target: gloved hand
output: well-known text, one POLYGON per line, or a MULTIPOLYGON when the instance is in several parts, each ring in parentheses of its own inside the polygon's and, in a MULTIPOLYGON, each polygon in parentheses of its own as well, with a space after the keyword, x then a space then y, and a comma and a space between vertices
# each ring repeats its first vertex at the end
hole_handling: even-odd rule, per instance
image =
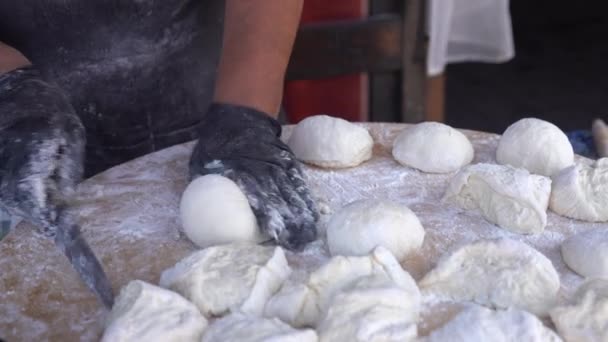
POLYGON ((316 238, 316 222, 318 218, 316 207, 312 199, 298 162, 289 147, 280 140, 281 127, 278 122, 266 114, 250 108, 216 103, 211 105, 201 124, 199 140, 194 149, 190 162, 190 177, 194 178, 199 175, 220 174, 233 180, 246 195, 256 217, 261 230, 284 247, 291 249, 299 249, 316 238))
POLYGON ((45 236, 53 238, 59 249, 63 251, 86 284, 94 291, 106 306, 111 306, 113 302, 113 294, 109 283, 96 257, 80 234, 80 230, 69 213, 67 204, 70 193, 81 179, 83 172, 83 161, 85 141, 85 133, 84 128, 65 95, 57 88, 43 81, 35 69, 29 67, 15 70, 0 76, 0 205, 12 215, 17 215, 37 225, 45 236))

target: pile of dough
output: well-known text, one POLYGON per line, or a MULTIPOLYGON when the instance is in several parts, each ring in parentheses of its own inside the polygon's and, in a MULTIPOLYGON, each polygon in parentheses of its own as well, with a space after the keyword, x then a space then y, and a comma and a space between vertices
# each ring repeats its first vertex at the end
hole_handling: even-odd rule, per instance
POLYGON ((241 243, 211 247, 194 253, 177 263, 174 267, 164 271, 161 276, 160 285, 180 293, 195 304, 206 317, 222 315, 230 311, 237 310, 247 313, 261 315, 267 301, 281 286, 291 272, 286 260, 283 250, 279 247, 266 247, 241 243))
POLYGON ((468 164, 473 160, 474 154, 474 150, 471 143, 465 135, 449 126, 438 122, 424 122, 405 129, 398 135, 393 144, 392 154, 397 161, 403 165, 415 168, 428 173, 447 173, 455 171, 468 164))
POLYGON ((325 115, 315 115, 302 120, 294 129, 288 141, 289 146, 299 160, 309 164, 330 168, 344 168, 357 166, 372 157, 373 140, 368 131, 364 128, 342 119, 325 115))
POLYGON ((503 165, 487 164, 477 164, 466 167, 462 170, 452 179, 444 196, 444 201, 453 202, 467 210, 480 209, 484 217, 489 221, 503 228, 516 233, 527 234, 542 232, 547 222, 547 216, 546 212, 551 191, 551 180, 546 177, 531 174, 525 170, 503 165))
POLYGON ((318 338, 315 330, 297 330, 284 323, 277 319, 269 319, 237 312, 228 315, 218 320, 211 324, 204 334, 201 342, 270 342, 274 341, 279 342, 317 342, 318 338))
POLYGON ((604 222, 608 221, 608 158, 604 158, 596 161, 593 165, 586 165, 580 164, 566 168, 553 177, 553 185, 550 203, 550 209, 559 214, 568 217, 587 221, 598 222, 604 222))
POLYGON ((575 295, 574 303, 571 305, 560 306, 555 308, 551 311, 551 318, 561 336, 568 342, 583 342, 608 341, 608 280, 604 279, 595 279, 581 286, 575 295))
POLYGON ((327 227, 327 241, 329 249, 332 255, 362 256, 367 255, 377 246, 382 246, 388 249, 398 260, 402 260, 407 254, 420 248, 423 242, 425 232, 420 222, 414 213, 404 205, 384 200, 358 200, 344 207, 332 216, 327 227))
POLYGON ((562 256, 566 264, 577 273, 583 276, 588 277, 608 278, 608 229, 604 228, 597 228, 580 233, 572 236, 563 242, 561 249, 562 256))
POLYGON ((335 295, 331 300, 325 316, 318 325, 319 341, 324 342, 342 341, 361 342, 375 341, 396 342, 404 342, 416 340, 417 335, 416 322, 419 316, 419 307, 420 303, 419 292, 414 283, 410 284, 408 289, 397 286, 390 278, 377 274, 361 278, 335 295))
POLYGON ((214 174, 199 177, 192 181, 183 193, 180 204, 180 217, 185 234, 197 245, 204 248, 209 246, 244 241, 259 242, 263 240, 258 228, 255 217, 246 197, 235 183, 230 179, 214 174))
POLYGON ((198 342, 207 326, 207 321, 200 313, 196 306, 174 292, 141 281, 135 280, 123 288, 118 296, 107 321, 105 332, 101 340, 103 342, 157 341, 162 342, 198 342))
POLYGON ((433 331, 423 342, 443 342, 447 341, 456 342, 484 342, 488 341, 497 342, 510 342, 515 341, 538 342, 561 342, 561 338, 556 333, 544 326, 542 322, 535 316, 525 311, 514 309, 500 310, 496 311, 475 305, 462 311, 453 319, 441 328, 433 331))
POLYGON ((480 240, 460 247, 442 257, 435 268, 428 273, 418 284, 424 292, 448 297, 455 300, 470 300, 486 306, 501 308, 515 307, 540 315, 546 314, 555 302, 560 286, 559 275, 548 258, 525 243, 504 238, 491 240, 480 240))
POLYGON ((535 118, 526 118, 520 120, 508 127, 500 139, 496 154, 496 160, 501 164, 506 164, 520 168, 524 168, 532 173, 551 177, 558 172, 574 163, 574 156, 573 149, 566 135, 555 125, 546 121, 535 118))
POLYGON ((310 274, 307 283, 283 286, 279 292, 269 300, 266 306, 265 315, 269 317, 277 317, 295 327, 316 326, 329 306, 332 298, 338 293, 361 277, 377 274, 385 276, 393 281, 397 286, 410 292, 417 308, 420 301, 420 295, 415 282, 409 274, 401 268, 398 262, 388 250, 382 247, 377 247, 370 255, 361 257, 351 257, 337 256, 333 257, 324 265, 310 274))

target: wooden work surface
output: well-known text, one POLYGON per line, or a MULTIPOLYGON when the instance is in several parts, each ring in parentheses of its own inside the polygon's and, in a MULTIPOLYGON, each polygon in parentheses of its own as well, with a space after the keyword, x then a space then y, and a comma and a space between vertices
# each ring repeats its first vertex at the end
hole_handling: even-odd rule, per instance
MULTIPOLYGON (((104 266, 116 292, 132 279, 140 279, 157 284, 161 272, 196 249, 180 232, 178 205, 180 196, 186 185, 187 164, 192 143, 169 148, 121 165, 85 181, 79 188, 77 205, 84 234, 104 266)), ((313 193, 326 210, 333 211, 354 200, 364 198, 386 198, 406 204, 418 215, 427 232, 422 250, 401 263, 417 281, 431 269, 441 254, 455 244, 480 239, 506 236, 526 242, 549 257, 560 274, 562 285, 560 293, 562 302, 570 296, 583 279, 565 267, 558 248, 565 237, 597 226, 608 228, 608 224, 595 224, 567 219, 549 212, 547 229, 541 234, 529 236, 513 234, 488 223, 477 213, 464 211, 440 201, 451 175, 431 175, 401 166, 392 159, 390 151, 393 138, 406 125, 396 124, 367 124, 376 143, 373 159, 356 168, 335 171, 305 167, 313 193)), ((52 242, 34 233, 30 225, 22 223, 0 243, 0 337, 10 341, 95 341, 101 336, 105 311, 81 282, 63 255, 57 251, 52 242)), ((313 242, 302 254, 288 254, 289 263, 295 271, 292 277, 301 278, 328 258, 324 241, 313 242)), ((431 303, 427 301, 419 328, 421 335, 448 318, 458 305, 431 303)), ((474 162, 493 162, 498 136, 484 133, 464 131, 474 144, 476 154, 474 162)), ((329 215, 322 216, 319 227, 322 232, 329 215)))

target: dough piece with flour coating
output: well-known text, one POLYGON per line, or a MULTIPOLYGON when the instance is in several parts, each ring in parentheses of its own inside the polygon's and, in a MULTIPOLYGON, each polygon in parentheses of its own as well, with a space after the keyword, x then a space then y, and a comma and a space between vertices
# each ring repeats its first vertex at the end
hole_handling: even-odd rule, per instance
POLYGON ((574 163, 574 154, 573 149, 566 135, 555 125, 546 121, 535 118, 526 118, 520 120, 508 127, 501 137, 497 148, 496 157, 498 163, 526 169, 532 173, 550 177, 558 172, 574 163))
POLYGON ((327 168, 345 168, 357 166, 372 157, 373 140, 367 129, 349 122, 343 119, 324 115, 315 115, 302 120, 294 129, 287 143, 298 159, 306 163, 327 168))
POLYGON ((241 243, 211 247, 194 253, 179 262, 173 267, 164 271, 161 276, 160 285, 180 293, 195 304, 206 317, 221 315, 235 310, 258 315, 262 314, 266 302, 281 286, 291 272, 286 260, 283 250, 279 247, 266 247, 255 245, 241 243))
POLYGON ((408 254, 420 248, 424 240, 425 232, 418 218, 407 206, 386 200, 367 199, 353 202, 344 207, 332 216, 327 226, 327 244, 332 255, 360 256, 367 255, 377 246, 382 246, 388 249, 398 260, 402 260, 408 254))
POLYGON ((438 122, 423 122, 404 129, 397 137, 394 142, 392 152, 394 158, 403 165, 415 168, 427 173, 447 173, 455 171, 468 164, 473 160, 474 154, 473 146, 464 134, 449 126, 438 122))
POLYGON ((498 308, 514 307, 529 311, 538 315, 544 315, 554 305, 560 286, 560 277, 548 258, 525 243, 504 238, 492 240, 480 240, 460 247, 442 257, 435 268, 425 275, 419 284, 422 291, 444 296, 456 300, 473 301, 486 306, 498 308))
POLYGON ((608 158, 598 159, 593 165, 579 164, 566 168, 553 177, 553 181, 552 192, 550 200, 550 209, 560 215, 576 219, 594 222, 604 222, 608 221, 608 158))
POLYGON ((412 294, 419 306, 420 295, 415 282, 411 276, 401 268, 398 262, 388 250, 382 247, 377 247, 370 255, 361 257, 353 257, 335 256, 317 270, 311 273, 305 283, 285 286, 273 297, 267 303, 265 315, 269 317, 276 317, 296 327, 316 326, 328 308, 333 297, 362 277, 373 275, 380 275, 389 279, 399 287, 405 289, 412 294))
POLYGON ((237 312, 228 315, 218 320, 211 324, 204 334, 201 342, 287 342, 317 342, 318 338, 316 332, 310 329, 302 330, 297 330, 284 323, 277 319, 268 319, 237 312))
POLYGON ((608 280, 604 279, 596 279, 588 282, 581 286, 577 291, 574 297, 574 302, 570 305, 561 306, 554 308, 551 312, 551 318, 560 334, 566 342, 591 342, 608 341, 608 280))
POLYGON ((135 279, 123 288, 118 296, 106 323, 106 329, 101 341, 106 342, 154 341, 163 342, 198 342, 207 326, 207 320, 201 315, 196 306, 176 293, 135 279))
POLYGON ((538 342, 558 342, 563 341, 556 333, 544 326, 542 322, 535 316, 525 311, 515 309, 499 310, 495 311, 484 307, 476 306, 472 306, 462 311, 453 319, 441 328, 434 331, 422 342, 484 342, 488 341, 497 342, 511 342, 515 341, 538 342))
POLYGON ((200 247, 204 248, 210 246, 236 242, 261 242, 263 238, 259 231, 256 219, 246 197, 237 185, 232 180, 219 175, 211 174, 196 178, 188 186, 182 195, 180 203, 180 217, 184 231, 190 240, 200 247))
POLYGON ((445 201, 452 202, 467 210, 479 209, 487 220, 503 228, 516 233, 526 234, 542 233, 547 222, 547 210, 551 188, 551 180, 545 177, 531 174, 525 170, 503 165, 487 164, 476 164, 467 167, 460 171, 450 182, 443 199, 445 201))
POLYGON ((362 342, 375 341, 392 342, 404 342, 416 340, 417 334, 416 322, 419 316, 420 304, 420 294, 415 285, 405 288, 397 286, 391 279, 382 275, 371 275, 357 280, 351 285, 342 290, 332 298, 326 313, 318 327, 319 338, 321 342, 343 341, 362 342))
POLYGON ((604 228, 596 228, 571 236, 562 243, 561 250, 562 256, 566 264, 577 273, 585 277, 589 277, 608 278, 608 229, 604 228))

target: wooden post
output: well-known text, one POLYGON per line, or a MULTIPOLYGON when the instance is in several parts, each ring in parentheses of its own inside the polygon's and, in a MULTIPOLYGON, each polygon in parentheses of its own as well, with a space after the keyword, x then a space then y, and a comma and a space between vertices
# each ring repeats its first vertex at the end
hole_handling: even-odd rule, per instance
POLYGON ((405 4, 403 8, 402 49, 402 98, 401 113, 403 122, 414 123, 424 121, 425 117, 426 74, 425 61, 426 55, 425 50, 425 2, 422 0, 404 0, 405 4))

